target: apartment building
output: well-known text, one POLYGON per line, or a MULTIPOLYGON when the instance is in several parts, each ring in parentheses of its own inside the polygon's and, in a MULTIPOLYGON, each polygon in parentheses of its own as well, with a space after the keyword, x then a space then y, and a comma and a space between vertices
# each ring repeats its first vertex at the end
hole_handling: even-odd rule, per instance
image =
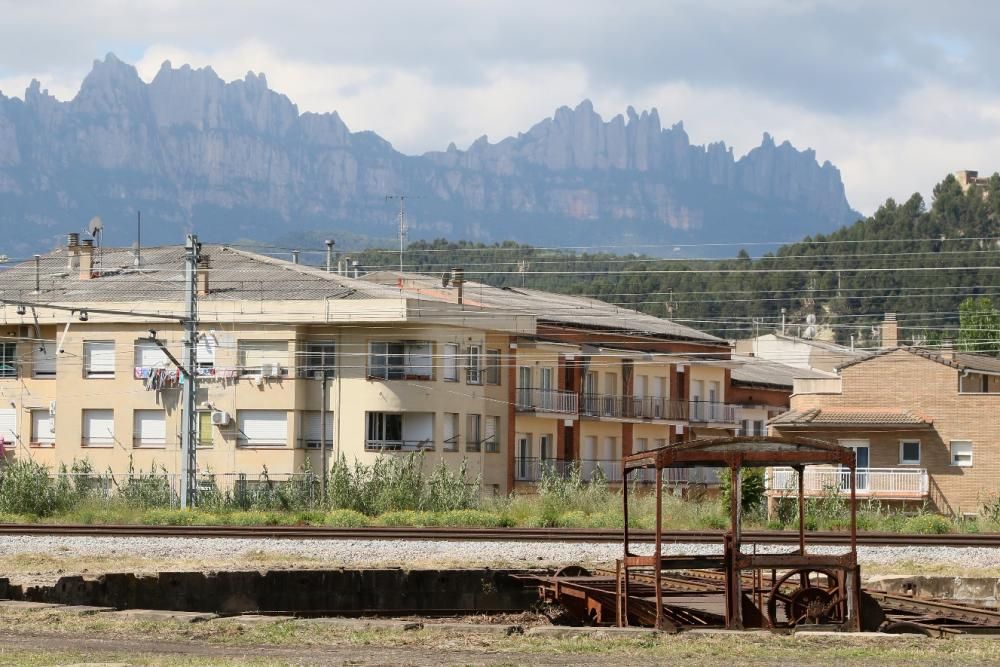
MULTIPOLYGON (((859 497, 912 506, 926 503, 943 512, 953 514, 976 513, 982 502, 1000 491, 1000 359, 982 355, 958 353, 949 349, 935 350, 891 346, 870 357, 848 363, 839 369, 839 377, 797 382, 789 411, 769 421, 773 434, 804 436, 838 443, 856 450, 858 465, 857 489, 859 497)), ((818 495, 847 487, 847 474, 841 470, 831 469, 812 472, 805 477, 806 494, 818 495)), ((796 485, 791 469, 776 469, 770 472, 769 493, 775 497, 796 485)), ((894 341, 894 318, 887 338, 894 341)))
POLYGON ((395 287, 414 298, 430 298, 456 302, 460 299, 467 313, 499 311, 536 317, 536 332, 511 339, 513 358, 510 374, 513 433, 509 451, 509 486, 533 487, 545 470, 562 471, 571 465, 579 466, 585 479, 599 473, 612 483, 621 481, 621 456, 697 437, 733 434, 738 427, 736 407, 727 401, 730 382, 730 348, 727 341, 682 325, 594 299, 521 288, 499 288, 475 282, 463 282, 460 288, 428 276, 387 271, 368 274, 364 280, 395 287))
MULTIPOLYGON (((472 474, 482 471, 484 486, 502 492, 508 488, 507 459, 512 421, 508 407, 512 341, 537 330, 531 314, 480 310, 471 314, 447 300, 411 297, 403 291, 223 246, 205 245, 197 279, 199 323, 197 350, 198 464, 200 473, 289 474, 320 463, 320 441, 326 441, 331 455, 371 462, 380 454, 426 450, 428 461, 458 464, 467 458, 472 474)), ((7 455, 27 457, 53 467, 87 459, 96 470, 180 470, 181 377, 171 357, 182 358, 183 247, 143 248, 139 267, 131 249, 95 248, 71 239, 68 246, 0 273, 2 299, 26 305, 0 305, 0 432, 7 455)))
POLYGON ((837 375, 806 368, 797 367, 748 355, 734 354, 733 359, 734 365, 731 371, 729 394, 727 400, 737 407, 737 420, 740 424, 739 435, 767 436, 767 421, 789 410, 795 380, 826 379, 837 375))

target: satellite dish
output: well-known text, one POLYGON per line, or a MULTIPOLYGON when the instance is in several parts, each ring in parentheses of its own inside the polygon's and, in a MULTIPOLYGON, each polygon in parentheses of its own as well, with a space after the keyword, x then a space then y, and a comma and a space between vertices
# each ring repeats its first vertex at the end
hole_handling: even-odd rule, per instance
POLYGON ((811 313, 806 315, 806 321, 807 325, 814 325, 816 322, 816 316, 811 313))
POLYGON ((803 338, 807 339, 811 339, 815 337, 816 333, 816 327, 812 325, 807 326, 803 334, 803 338))
POLYGON ((103 229, 103 222, 99 216, 94 216, 90 221, 88 225, 88 231, 91 235, 96 237, 103 229))

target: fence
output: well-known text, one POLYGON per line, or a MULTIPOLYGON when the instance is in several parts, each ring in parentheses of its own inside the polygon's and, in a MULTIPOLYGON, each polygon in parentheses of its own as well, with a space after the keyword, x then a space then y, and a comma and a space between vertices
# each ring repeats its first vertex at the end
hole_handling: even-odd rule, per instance
MULTIPOLYGON (((856 475, 856 489, 858 497, 878 497, 892 499, 925 498, 929 492, 929 481, 926 469, 916 468, 858 468, 856 475)), ((803 482, 804 493, 811 496, 822 495, 832 492, 847 495, 850 491, 850 473, 848 469, 828 467, 807 467, 805 471, 803 482)), ((798 483, 796 471, 789 467, 776 467, 767 471, 767 491, 772 494, 797 493, 798 483)))
POLYGON ((533 411, 566 414, 576 414, 578 410, 578 395, 573 392, 561 390, 526 387, 518 387, 516 393, 516 409, 520 411, 533 411))

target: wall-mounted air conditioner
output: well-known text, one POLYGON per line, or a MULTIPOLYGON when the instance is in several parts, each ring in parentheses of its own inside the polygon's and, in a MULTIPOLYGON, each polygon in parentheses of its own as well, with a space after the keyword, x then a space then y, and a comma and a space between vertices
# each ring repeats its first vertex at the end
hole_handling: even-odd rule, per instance
POLYGON ((264 377, 272 378, 281 377, 282 373, 282 369, 280 363, 270 363, 262 365, 261 374, 264 377))
POLYGON ((230 420, 230 416, 227 412, 223 411, 216 410, 211 413, 211 421, 213 425, 221 426, 225 426, 229 424, 230 420))

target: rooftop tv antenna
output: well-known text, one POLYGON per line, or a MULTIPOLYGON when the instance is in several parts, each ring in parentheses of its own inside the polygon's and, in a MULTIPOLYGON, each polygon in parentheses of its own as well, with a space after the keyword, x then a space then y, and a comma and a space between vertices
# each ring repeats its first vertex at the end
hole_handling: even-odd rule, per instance
POLYGON ((385 196, 386 201, 393 200, 399 200, 400 205, 398 222, 399 230, 399 271, 403 273, 403 261, 406 232, 405 209, 405 202, 407 199, 420 198, 416 196, 403 194, 385 196))
POLYGON ((94 216, 90 221, 88 225, 88 232, 94 239, 98 250, 95 264, 98 269, 102 266, 102 252, 101 239, 104 226, 102 219, 98 216, 94 216))

